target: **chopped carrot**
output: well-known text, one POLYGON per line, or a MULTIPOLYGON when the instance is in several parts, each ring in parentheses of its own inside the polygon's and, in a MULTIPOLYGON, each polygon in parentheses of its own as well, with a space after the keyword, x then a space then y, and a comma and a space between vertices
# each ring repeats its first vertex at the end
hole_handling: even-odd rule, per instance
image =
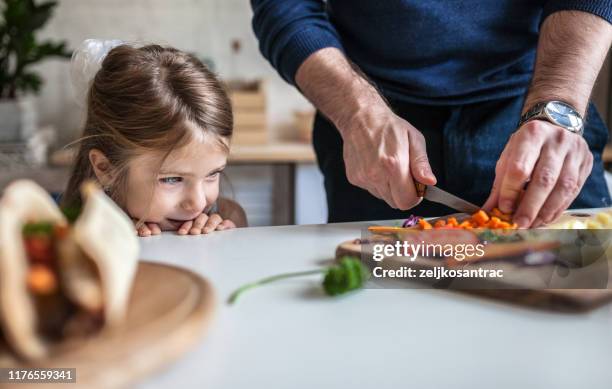
POLYGON ((493 229, 497 229, 499 224, 501 221, 498 217, 494 216, 492 216, 486 226, 487 227, 493 229))
POLYGON ((424 219, 420 219, 418 222, 419 227, 424 230, 432 229, 432 225, 427 221, 424 219))
POLYGON ((512 218, 513 217, 509 214, 505 214, 500 211, 497 207, 496 207, 492 209, 491 214, 492 216, 496 216, 497 217, 501 220, 503 221, 510 222, 512 218))
POLYGON ((53 272, 48 267, 43 265, 35 264, 30 267, 27 278, 27 284, 31 292, 38 294, 42 294, 47 295, 53 293, 57 288, 57 280, 53 272))
POLYGON ((446 221, 442 219, 439 220, 434 223, 434 228, 438 228, 443 227, 446 225, 446 221))
POLYGON ((489 217, 485 211, 481 210, 480 210, 472 215, 472 220, 478 225, 482 225, 486 224, 489 220, 489 217))
POLYGON ((458 227, 461 228, 472 228, 472 225, 470 221, 468 220, 464 220, 466 221, 461 222, 458 227))
POLYGON ((495 208, 489 213, 483 210, 479 210, 468 218, 463 220, 459 223, 455 217, 450 217, 446 220, 440 219, 434 222, 433 226, 422 218, 418 224, 418 228, 422 230, 427 229, 455 229, 453 228, 464 229, 486 228, 495 229, 516 229, 517 227, 516 223, 511 223, 511 215, 504 214, 497 208, 495 208))

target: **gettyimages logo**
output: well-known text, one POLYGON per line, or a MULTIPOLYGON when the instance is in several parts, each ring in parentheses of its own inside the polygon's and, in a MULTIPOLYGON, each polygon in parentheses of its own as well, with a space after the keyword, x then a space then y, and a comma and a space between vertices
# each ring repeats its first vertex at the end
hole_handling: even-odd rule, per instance
POLYGON ((434 230, 413 232, 397 235, 376 235, 365 229, 359 242, 362 262, 371 270, 370 287, 397 288, 497 289, 603 289, 612 288, 610 280, 612 253, 612 230, 575 230, 517 230, 500 232, 486 231, 439 231, 434 230))

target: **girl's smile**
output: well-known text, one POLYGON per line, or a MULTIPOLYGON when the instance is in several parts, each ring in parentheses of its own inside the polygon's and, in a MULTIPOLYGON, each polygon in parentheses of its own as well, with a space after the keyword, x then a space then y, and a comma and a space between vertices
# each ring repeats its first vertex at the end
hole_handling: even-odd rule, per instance
POLYGON ((162 230, 175 230, 186 221, 194 219, 202 213, 210 211, 219 196, 219 188, 220 174, 225 167, 227 160, 227 151, 210 138, 196 138, 183 147, 172 151, 165 160, 159 169, 163 156, 158 153, 149 153, 134 158, 130 163, 127 181, 127 190, 130 194, 126 202, 126 209, 133 218, 147 222, 158 224, 162 230))
POLYGON ((174 48, 155 45, 120 44, 101 56, 84 51, 85 57, 95 59, 87 66, 97 70, 87 85, 87 114, 70 180, 62 197, 62 205, 68 207, 81 207, 82 201, 79 189, 84 181, 95 178, 105 191, 135 222, 135 229, 140 236, 158 235, 163 230, 174 230, 179 234, 197 235, 247 225, 246 216, 240 205, 228 199, 218 199, 220 174, 225 167, 233 130, 233 120, 231 103, 223 85, 211 70, 193 55, 174 48))

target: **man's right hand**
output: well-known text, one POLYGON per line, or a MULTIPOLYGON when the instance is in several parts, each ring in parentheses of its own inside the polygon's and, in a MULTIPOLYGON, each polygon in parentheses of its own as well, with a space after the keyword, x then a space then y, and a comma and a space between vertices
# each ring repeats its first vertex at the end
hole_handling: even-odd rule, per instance
POLYGON ((337 125, 344 142, 343 156, 346 168, 346 174, 350 183, 365 189, 376 197, 382 199, 393 208, 405 210, 416 206, 421 200, 417 195, 413 179, 424 184, 433 185, 436 181, 427 157, 425 140, 422 134, 409 123, 395 114, 383 103, 364 107, 344 121, 338 121, 337 125))
POLYGON ((413 207, 419 203, 421 199, 417 197, 413 179, 428 186, 437 183, 428 161, 424 138, 420 132, 408 122, 394 114, 375 88, 356 70, 351 66, 342 52, 334 48, 324 48, 310 55, 300 66, 294 79, 303 93, 325 116, 331 120, 339 131, 344 141, 343 154, 348 182, 367 190, 373 195, 385 201, 393 208, 406 209, 413 207))

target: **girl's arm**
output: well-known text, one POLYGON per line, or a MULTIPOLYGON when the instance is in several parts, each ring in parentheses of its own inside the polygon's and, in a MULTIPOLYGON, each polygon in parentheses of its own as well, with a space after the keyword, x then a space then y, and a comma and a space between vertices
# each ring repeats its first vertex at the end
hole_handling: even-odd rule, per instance
POLYGON ((246 214, 243 208, 236 202, 232 200, 225 198, 219 198, 218 201, 219 213, 222 218, 231 220, 238 228, 244 227, 248 226, 246 214))

